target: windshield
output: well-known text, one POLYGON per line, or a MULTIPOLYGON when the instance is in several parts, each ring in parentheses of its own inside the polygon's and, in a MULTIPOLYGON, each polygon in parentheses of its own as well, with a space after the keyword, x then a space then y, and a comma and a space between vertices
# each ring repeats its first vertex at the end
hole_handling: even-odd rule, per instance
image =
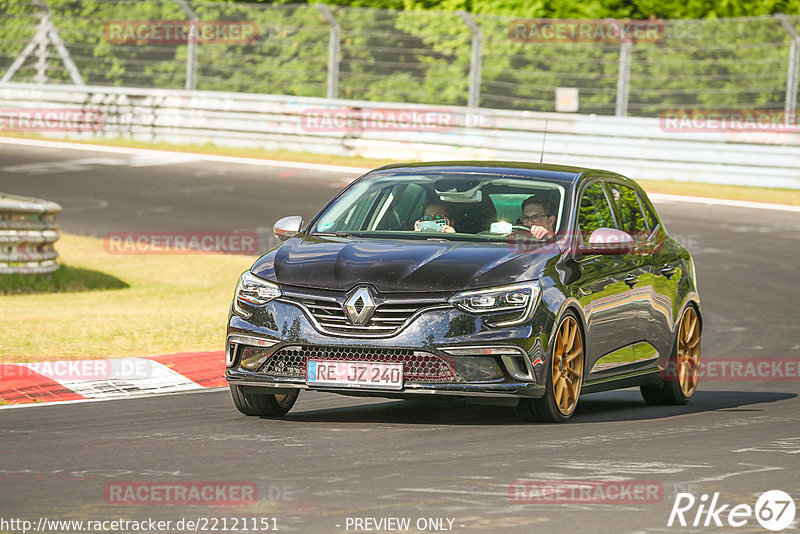
POLYGON ((561 230, 565 217, 564 208, 565 190, 563 185, 555 182, 494 174, 452 173, 426 173, 422 174, 378 174, 364 178, 348 190, 322 213, 311 230, 312 234, 415 238, 433 238, 479 240, 506 240, 513 234, 535 235, 540 240, 550 239, 561 230))

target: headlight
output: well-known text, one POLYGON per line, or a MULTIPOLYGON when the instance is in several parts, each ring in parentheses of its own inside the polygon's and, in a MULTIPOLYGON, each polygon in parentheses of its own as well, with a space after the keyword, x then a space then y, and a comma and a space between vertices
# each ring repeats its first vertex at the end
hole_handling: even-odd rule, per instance
POLYGON ((241 307, 242 302, 251 306, 262 306, 273 300, 281 295, 281 291, 276 284, 260 278, 247 271, 241 275, 235 292, 234 303, 234 308, 236 312, 248 318, 252 314, 241 307))
POLYGON ((540 283, 535 281, 487 289, 467 291, 459 293, 451 298, 449 302, 458 308, 469 313, 478 314, 500 314, 496 326, 506 326, 519 324, 528 320, 532 315, 540 295, 540 283))

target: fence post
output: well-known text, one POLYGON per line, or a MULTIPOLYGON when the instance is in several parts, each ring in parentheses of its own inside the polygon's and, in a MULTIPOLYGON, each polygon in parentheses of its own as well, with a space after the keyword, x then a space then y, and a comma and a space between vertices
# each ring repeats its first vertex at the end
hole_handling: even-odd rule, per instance
POLYGON ((623 42, 620 47, 619 68, 615 112, 615 116, 627 116, 628 110, 628 104, 630 77, 632 50, 632 42, 623 42))
POLYGON ((339 63, 340 49, 340 27, 335 17, 327 5, 323 4, 314 4, 315 7, 320 10, 323 16, 330 26, 329 41, 327 94, 327 98, 335 99, 338 95, 339 63))
POLYGON ((787 74, 787 80, 785 102, 785 119, 787 126, 790 122, 794 125, 798 124, 797 118, 795 117, 798 92, 798 80, 800 77, 800 36, 785 14, 777 14, 776 16, 784 30, 788 33, 791 39, 787 74))
POLYGON ((482 61, 482 47, 483 35, 481 30, 470 14, 464 11, 458 11, 457 13, 472 32, 469 86, 468 107, 473 108, 479 108, 482 61))
MULTIPOLYGON (((189 32, 189 36, 187 40, 187 52, 186 77, 185 86, 186 90, 196 90, 197 48, 197 39, 191 36, 199 35, 197 33, 189 32)), ((198 17, 194 11, 186 0, 175 0, 178 4, 186 16, 190 21, 190 29, 193 25, 197 30, 197 25, 198 17)))
POLYGON ((47 83, 47 47, 48 43, 47 36, 47 27, 49 19, 49 14, 42 13, 39 28, 37 32, 36 39, 38 40, 37 53, 36 74, 34 79, 37 84, 43 84, 47 83))

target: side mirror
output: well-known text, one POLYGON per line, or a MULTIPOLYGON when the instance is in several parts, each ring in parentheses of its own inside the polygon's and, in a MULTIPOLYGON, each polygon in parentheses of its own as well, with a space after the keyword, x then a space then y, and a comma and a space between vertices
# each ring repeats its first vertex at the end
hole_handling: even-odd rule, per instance
POLYGON ((633 239, 631 235, 623 231, 610 228, 598 228, 591 233, 588 243, 579 247, 579 252, 586 254, 593 254, 612 255, 625 254, 631 251, 633 247, 633 239))
POLYGON ((290 216, 279 219, 273 226, 273 233, 276 238, 281 241, 285 241, 296 234, 301 230, 303 220, 301 216, 290 216))

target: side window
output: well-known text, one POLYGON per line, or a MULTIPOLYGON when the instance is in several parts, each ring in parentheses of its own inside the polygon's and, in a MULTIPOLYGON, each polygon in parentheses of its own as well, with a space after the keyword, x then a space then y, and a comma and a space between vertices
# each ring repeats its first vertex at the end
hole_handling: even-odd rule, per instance
POLYGON ((602 186, 600 182, 595 182, 586 188, 581 199, 579 208, 578 225, 584 242, 588 242, 589 237, 594 230, 604 227, 609 228, 615 228, 615 225, 611 210, 602 186))
POLYGON ((643 212, 635 192, 633 189, 627 186, 615 183, 608 183, 607 185, 620 225, 620 229, 633 236, 635 241, 639 241, 646 238, 648 233, 646 227, 643 212))
POLYGON ((643 209, 648 226, 650 232, 652 232, 658 224, 655 216, 645 201, 643 201, 639 196, 639 202, 643 209))

